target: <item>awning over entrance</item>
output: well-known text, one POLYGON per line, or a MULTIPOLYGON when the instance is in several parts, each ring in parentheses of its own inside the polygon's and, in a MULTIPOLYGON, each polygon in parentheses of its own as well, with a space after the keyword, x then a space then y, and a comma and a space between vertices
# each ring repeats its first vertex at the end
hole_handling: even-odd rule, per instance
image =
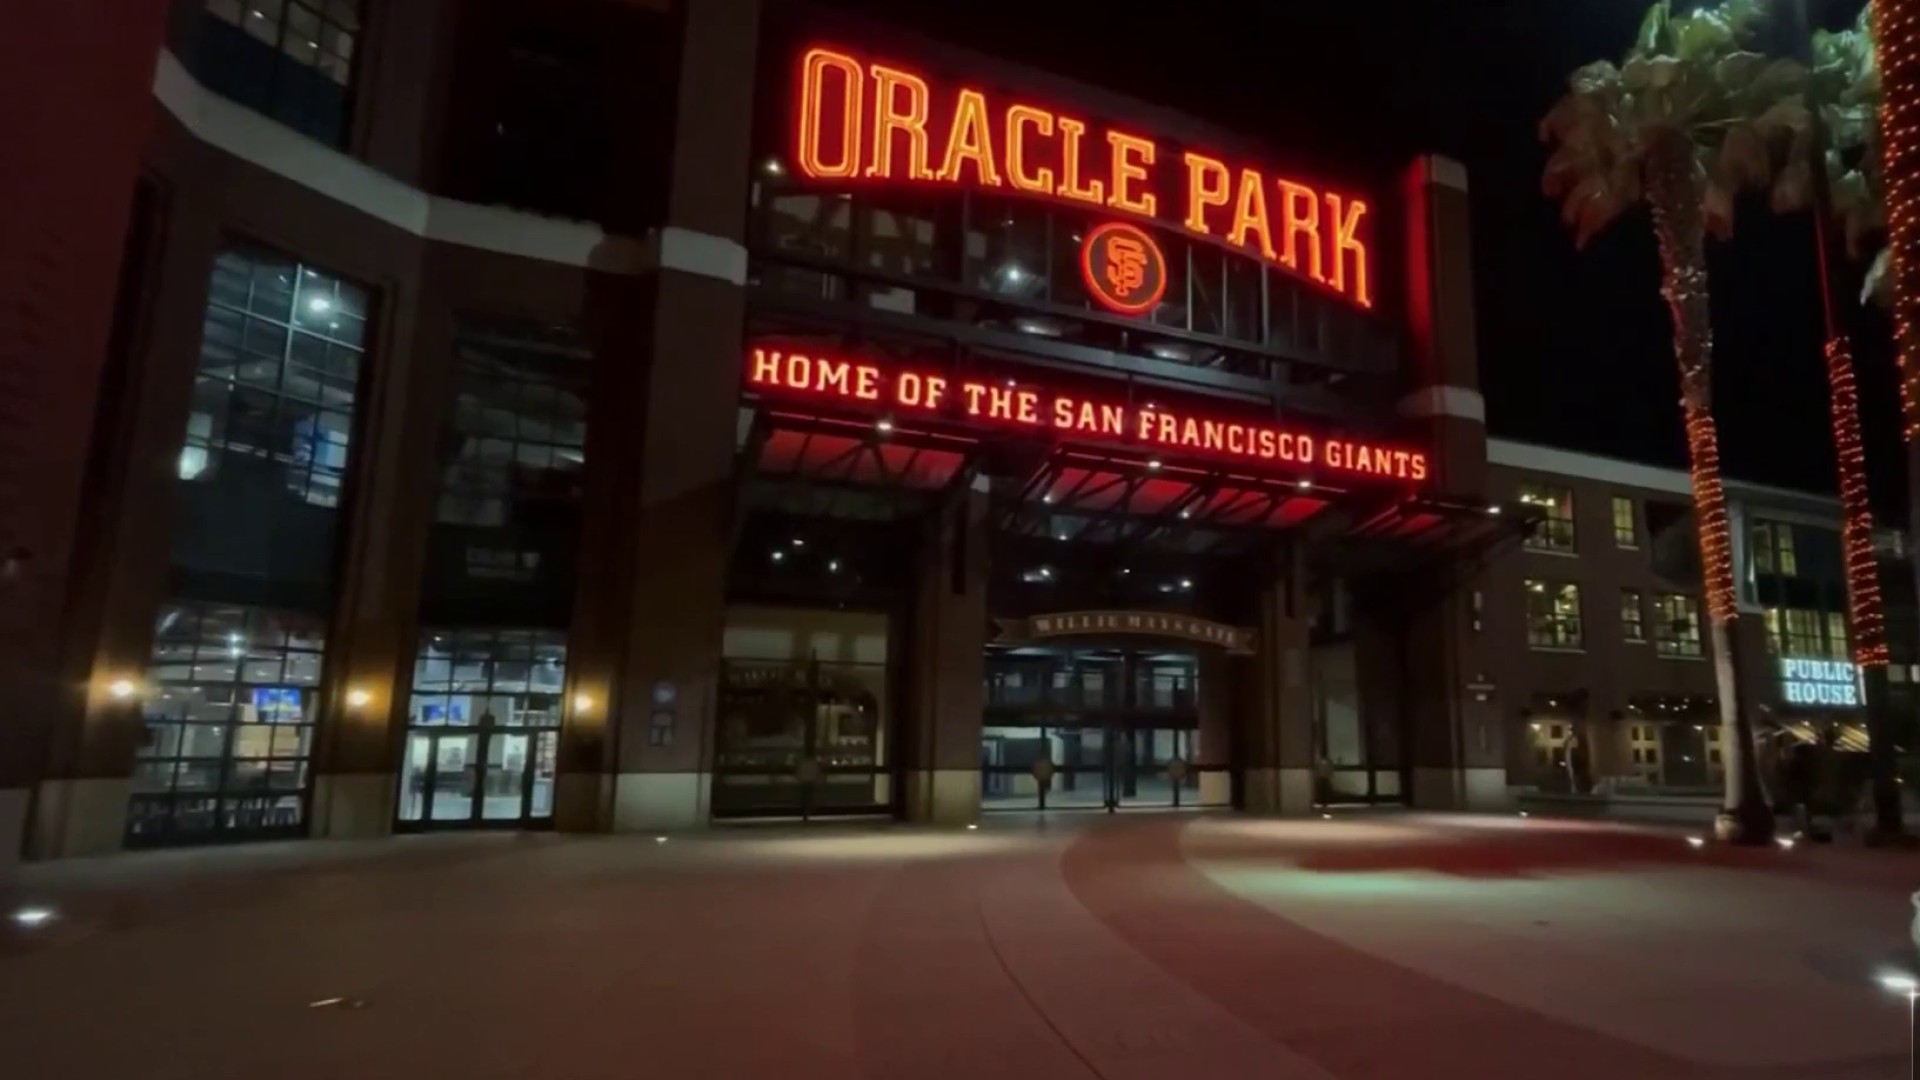
POLYGON ((854 519, 883 519, 907 516, 918 511, 926 499, 958 483, 970 467, 978 446, 974 440, 925 431, 880 431, 870 424, 760 409, 746 427, 740 451, 744 471, 753 478, 755 506, 803 515, 854 519))
POLYGON ((1309 484, 1280 482, 1224 470, 1062 449, 1049 454, 1007 501, 1001 515, 1001 527, 1011 534, 1037 538, 1117 544, 1154 543, 1197 554, 1236 549, 1258 540, 1263 532, 1297 527, 1330 505, 1309 484))

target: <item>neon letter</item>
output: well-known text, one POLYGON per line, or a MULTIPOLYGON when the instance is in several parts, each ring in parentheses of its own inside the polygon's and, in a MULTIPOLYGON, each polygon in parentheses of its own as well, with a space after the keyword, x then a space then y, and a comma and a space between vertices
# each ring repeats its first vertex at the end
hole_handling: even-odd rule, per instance
POLYGON ((1132 190, 1135 182, 1147 180, 1147 167, 1155 163, 1156 145, 1150 140, 1109 130, 1107 137, 1112 149, 1112 189, 1108 202, 1112 208, 1152 217, 1157 212, 1157 196, 1151 189, 1136 193, 1132 190))
POLYGON ((982 94, 974 90, 960 90, 939 179, 959 182, 961 162, 970 160, 975 165, 978 182, 985 186, 999 186, 1003 183, 996 163, 987 114, 987 104, 982 94))
POLYGON ((856 175, 859 167, 860 125, 864 76, 861 66, 854 58, 817 47, 807 52, 803 60, 799 126, 798 167, 804 175, 816 178, 850 178, 856 175), (842 73, 844 84, 840 111, 831 121, 823 117, 826 74, 830 69, 842 73), (822 159, 822 148, 828 134, 836 135, 841 151, 840 161, 829 164, 822 159))
POLYGON ((926 82, 913 74, 874 63, 872 67, 876 94, 872 150, 866 175, 879 178, 935 179, 928 166, 928 138, 926 129, 930 93, 926 82), (904 177, 896 176, 893 165, 892 152, 894 133, 904 133, 908 140, 908 164, 904 177), (903 112, 898 107, 898 91, 906 91, 908 105, 903 112))
POLYGON ((1185 223, 1188 229, 1201 234, 1211 234, 1205 220, 1205 209, 1210 206, 1225 206, 1228 199, 1229 176, 1227 168, 1221 161, 1189 151, 1184 154, 1187 171, 1187 208, 1185 223))
POLYGON ((1057 120, 1063 139, 1063 173, 1057 193, 1060 197, 1099 204, 1104 203, 1104 184, 1098 180, 1087 181, 1083 188, 1081 180, 1081 153, 1082 139, 1087 129, 1085 122, 1062 116, 1057 120))
POLYGON ((1242 169, 1233 225, 1227 236, 1228 242, 1241 247, 1250 247, 1246 235, 1252 231, 1258 239, 1258 250, 1269 260, 1275 260, 1275 255, 1261 177, 1253 169, 1242 169))
POLYGON ((781 357, 779 352, 757 347, 752 350, 752 365, 749 381, 755 385, 779 384, 779 372, 781 357))
POLYGON ((1308 249, 1309 260, 1307 272, 1312 279, 1323 283, 1327 280, 1322 269, 1322 248, 1319 227, 1318 201, 1312 189, 1283 179, 1277 181, 1283 204, 1284 252, 1281 259, 1284 265, 1297 271, 1301 268, 1298 255, 1298 240, 1303 233, 1309 238, 1308 249))
POLYGON ((1043 136, 1052 136, 1055 128, 1055 119, 1052 113, 1033 107, 1016 104, 1008 108, 1006 118, 1005 157, 1007 175, 1012 187, 1021 191, 1050 196, 1055 194, 1054 171, 1048 167, 1040 167, 1030 174, 1025 171, 1025 148, 1023 140, 1023 128, 1030 128, 1043 136))
POLYGON ((1365 245, 1356 235, 1360 219, 1366 214, 1368 207, 1364 200, 1354 199, 1346 203, 1343 216, 1343 198, 1330 192, 1326 197, 1329 215, 1332 219, 1333 229, 1330 246, 1333 263, 1331 285, 1335 290, 1350 294, 1361 307, 1372 307, 1368 283, 1367 251, 1365 245), (1353 287, 1348 290, 1345 255, 1350 252, 1353 257, 1353 287))

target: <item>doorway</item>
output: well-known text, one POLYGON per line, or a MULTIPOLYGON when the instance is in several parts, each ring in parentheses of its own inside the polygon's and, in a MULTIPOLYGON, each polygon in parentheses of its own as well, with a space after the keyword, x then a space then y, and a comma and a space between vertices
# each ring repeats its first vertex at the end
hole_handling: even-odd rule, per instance
POLYGON ((1224 746, 1209 748, 1220 761, 1208 762, 1201 746, 1197 661, 1193 652, 1099 647, 1052 646, 990 650, 986 666, 986 714, 981 743, 983 808, 1008 810, 1170 808, 1202 806, 1200 775, 1203 769, 1225 772, 1224 746))
POLYGON ((416 662, 407 737, 400 764, 396 824, 401 831, 464 827, 537 828, 552 824, 562 695, 565 677, 565 639, 558 631, 450 629, 425 632, 416 662))
POLYGON ((502 730, 470 729, 410 733, 402 769, 399 816, 401 825, 432 826, 492 825, 510 827, 529 827, 551 822, 558 732, 553 730, 502 730))

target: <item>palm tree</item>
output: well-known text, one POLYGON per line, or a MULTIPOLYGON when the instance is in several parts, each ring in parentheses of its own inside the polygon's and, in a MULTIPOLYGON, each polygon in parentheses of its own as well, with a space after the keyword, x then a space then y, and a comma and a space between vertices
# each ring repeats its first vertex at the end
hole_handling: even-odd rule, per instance
POLYGON ((1735 0, 1678 18, 1665 0, 1650 7, 1635 43, 1619 66, 1600 60, 1573 73, 1568 91, 1541 122, 1541 138, 1555 146, 1542 178, 1546 194, 1561 201, 1563 221, 1573 228, 1579 247, 1641 203, 1647 204, 1661 264, 1661 292, 1670 310, 1702 567, 1703 589, 1726 755, 1724 806, 1715 827, 1722 839, 1763 844, 1772 837, 1775 822, 1757 774, 1752 724, 1740 701, 1733 628, 1738 617, 1729 524, 1722 486, 1711 394, 1712 344, 1705 242, 1709 233, 1723 237, 1731 229, 1734 195, 1743 188, 1795 182, 1793 171, 1770 168, 1774 149, 1804 140, 1806 112, 1800 101, 1807 70, 1794 61, 1770 59, 1750 48, 1763 16, 1757 0, 1735 0))

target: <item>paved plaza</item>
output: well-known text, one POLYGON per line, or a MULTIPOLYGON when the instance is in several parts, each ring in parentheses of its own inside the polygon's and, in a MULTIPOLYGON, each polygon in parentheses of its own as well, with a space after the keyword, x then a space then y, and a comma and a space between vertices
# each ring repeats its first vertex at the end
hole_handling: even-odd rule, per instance
POLYGON ((51 913, 31 926, 9 917, 0 935, 0 1073, 10 1078, 504 1077, 1069 1078, 1253 1077, 1888 1078, 1906 1076, 1908 1003, 1875 985, 1877 973, 1911 963, 1909 894, 1920 885, 1920 856, 1839 848, 1694 850, 1678 832, 1539 819, 1358 814, 1299 821, 1173 815, 991 818, 976 831, 840 826, 725 830, 672 838, 473 835, 159 853, 31 866, 11 888, 6 910, 51 913))

